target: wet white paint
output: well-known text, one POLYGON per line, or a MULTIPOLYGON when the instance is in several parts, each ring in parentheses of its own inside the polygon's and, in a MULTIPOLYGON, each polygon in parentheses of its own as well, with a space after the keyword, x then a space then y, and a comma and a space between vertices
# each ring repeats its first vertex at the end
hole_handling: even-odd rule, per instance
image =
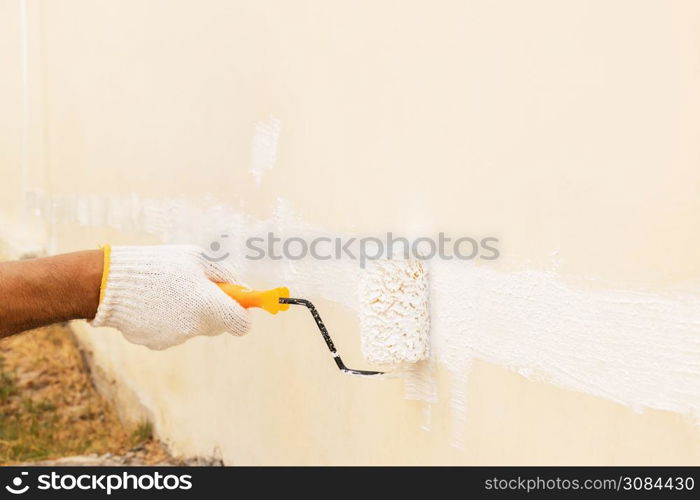
POLYGON ((434 349, 436 356, 455 373, 466 372, 470 358, 477 358, 511 368, 529 378, 541 379, 563 387, 607 398, 640 410, 647 407, 697 415, 700 409, 700 295, 687 292, 649 292, 622 290, 579 290, 564 284, 554 274, 540 271, 526 271, 506 273, 483 267, 447 262, 432 268, 433 308, 434 349))
MULTIPOLYGON (((579 289, 564 283, 556 274, 534 270, 504 272, 462 261, 430 261, 431 359, 404 369, 407 397, 427 401, 425 426, 429 428, 430 406, 437 398, 432 374, 437 363, 452 372, 455 443, 460 445, 468 395, 463 392, 464 380, 473 359, 480 359, 512 369, 527 378, 541 380, 569 389, 605 398, 638 410, 651 407, 699 417, 700 413, 700 294, 696 290, 659 292, 653 291, 579 289)), ((322 297, 360 311, 356 293, 363 272, 354 260, 249 261, 240 252, 247 237, 273 230, 281 238, 296 236, 311 238, 325 233, 296 217, 287 203, 281 201, 272 220, 260 221, 206 201, 199 205, 182 200, 157 200, 134 197, 121 198, 89 195, 38 200, 35 209, 51 220, 117 228, 157 235, 164 243, 193 242, 206 246, 223 231, 228 232, 227 243, 232 255, 231 261, 245 279, 256 284, 287 285, 298 295, 314 298, 322 297)))
POLYGON ((372 261, 360 276, 358 291, 361 347, 365 359, 371 363, 380 364, 396 364, 404 362, 414 363, 429 357, 430 351, 430 323, 428 274, 422 261, 415 259, 401 259, 383 260, 372 261))

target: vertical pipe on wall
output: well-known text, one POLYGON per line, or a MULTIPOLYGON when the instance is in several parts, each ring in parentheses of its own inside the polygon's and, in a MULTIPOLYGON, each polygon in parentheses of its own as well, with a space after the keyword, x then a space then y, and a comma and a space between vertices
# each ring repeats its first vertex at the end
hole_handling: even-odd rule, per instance
POLYGON ((19 0, 20 45, 21 83, 21 144, 20 157, 21 179, 21 187, 24 198, 25 212, 27 207, 26 199, 29 189, 29 176, 28 153, 29 131, 29 94, 28 81, 29 77, 28 60, 28 38, 27 15, 27 7, 26 0, 19 0))
MULTIPOLYGON (((46 194, 51 193, 50 160, 48 146, 48 121, 47 70, 43 65, 46 60, 46 34, 42 16, 42 5, 35 2, 31 3, 27 0, 18 0, 19 11, 20 55, 21 142, 20 149, 20 188, 22 197, 21 210, 25 216, 37 216, 43 213, 53 214, 51 207, 45 206, 46 194)), ((51 214, 46 222, 35 218, 24 221, 33 226, 37 235, 43 233, 42 241, 39 247, 34 246, 35 250, 52 252, 55 243, 56 229, 55 218, 51 214)))

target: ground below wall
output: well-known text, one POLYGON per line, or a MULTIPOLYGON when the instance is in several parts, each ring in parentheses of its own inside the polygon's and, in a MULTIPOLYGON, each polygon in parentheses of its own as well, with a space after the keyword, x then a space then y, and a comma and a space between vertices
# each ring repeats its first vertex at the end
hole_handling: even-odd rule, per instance
POLYGON ((0 461, 3 465, 20 463, 42 465, 128 465, 149 464, 174 465, 183 463, 171 457, 163 445, 153 438, 150 424, 144 421, 136 424, 124 424, 119 418, 113 402, 98 393, 91 379, 90 370, 70 328, 65 325, 55 325, 0 340, 0 461))

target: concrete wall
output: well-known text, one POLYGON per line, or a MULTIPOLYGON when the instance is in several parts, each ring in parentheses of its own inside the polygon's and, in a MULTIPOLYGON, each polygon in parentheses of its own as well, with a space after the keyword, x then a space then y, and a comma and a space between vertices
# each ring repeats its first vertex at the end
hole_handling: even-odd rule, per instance
MULTIPOLYGON (((480 272, 497 273, 494 283, 541 283, 567 294, 523 308, 512 298, 485 309, 473 344, 466 303, 435 304, 436 357, 420 376, 430 389, 405 392, 405 379, 365 380, 339 375, 308 317, 300 312, 273 317, 257 311, 249 336, 198 339, 161 353, 126 343, 117 332, 75 325, 96 363, 151 415, 157 434, 183 455, 219 455, 227 464, 415 464, 663 464, 700 462, 700 372, 697 289, 700 278, 700 144, 700 103, 697 58, 700 6, 695 0, 531 1, 356 2, 324 1, 0 1, 0 161, 2 168, 0 214, 16 225, 27 207, 50 253, 99 245, 193 241, 205 245, 218 231, 246 227, 239 217, 322 228, 333 234, 414 234, 493 235, 500 239, 500 260, 465 264, 480 270, 462 283, 481 291, 480 272), (587 311, 611 313, 611 321, 582 318, 578 303, 600 304, 587 311), (463 325, 466 342, 459 350, 445 325, 463 325), (487 347, 490 339, 508 339, 511 358, 487 347), (498 320, 515 308, 523 330, 498 320), (630 320, 638 311, 661 336, 630 320), (587 358, 581 370, 576 350, 587 358), (582 335, 591 330, 591 347, 582 335)), ((362 367, 356 311, 348 298, 356 293, 345 281, 312 285, 286 268, 282 276, 318 303, 344 357, 362 367)), ((274 273, 243 266, 240 273, 249 283, 274 284, 274 273)), ((334 263, 304 263, 303 272, 332 277, 334 263)), ((27 234, 8 223, 3 228, 5 241, 27 234)))

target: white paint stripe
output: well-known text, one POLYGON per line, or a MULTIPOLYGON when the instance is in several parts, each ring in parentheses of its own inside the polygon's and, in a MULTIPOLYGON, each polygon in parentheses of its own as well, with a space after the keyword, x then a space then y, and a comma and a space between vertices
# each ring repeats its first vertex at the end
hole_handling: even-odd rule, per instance
POLYGON ((505 273, 482 267, 453 263, 442 263, 431 268, 433 288, 433 329, 441 334, 434 336, 434 348, 439 359, 447 363, 452 372, 463 370, 471 356, 514 369, 529 378, 539 378, 563 387, 607 398, 640 410, 645 407, 698 415, 700 409, 700 296, 691 293, 671 292, 664 293, 621 290, 578 290, 564 284, 553 274, 537 271, 505 273))
MULTIPOLYGON (((569 389, 603 397, 637 409, 652 408, 699 416, 700 407, 700 294, 694 292, 650 292, 623 290, 585 290, 566 285, 555 274, 539 271, 504 272, 459 261, 430 261, 431 285, 431 361, 407 373, 407 396, 433 402, 437 395, 429 373, 429 365, 437 360, 451 371, 454 384, 462 384, 472 359, 477 358, 513 369, 524 376, 541 380, 569 389)), ((311 237, 325 233, 302 222, 283 202, 272 221, 259 221, 219 206, 205 208, 184 201, 92 196, 46 200, 41 205, 45 216, 66 222, 80 221, 82 225, 106 225, 158 235, 165 242, 194 242, 207 246, 207 238, 224 229, 231 234, 231 242, 241 248, 246 237, 272 230, 281 238, 292 235, 311 237)), ((361 271, 354 261, 279 260, 251 262, 238 253, 233 261, 245 280, 266 281, 271 285, 288 285, 300 296, 325 298, 358 310, 355 294, 361 271)), ((452 402, 456 426, 462 425, 467 397, 456 385, 452 402)), ((461 431, 455 427, 455 440, 460 441, 461 431)))

